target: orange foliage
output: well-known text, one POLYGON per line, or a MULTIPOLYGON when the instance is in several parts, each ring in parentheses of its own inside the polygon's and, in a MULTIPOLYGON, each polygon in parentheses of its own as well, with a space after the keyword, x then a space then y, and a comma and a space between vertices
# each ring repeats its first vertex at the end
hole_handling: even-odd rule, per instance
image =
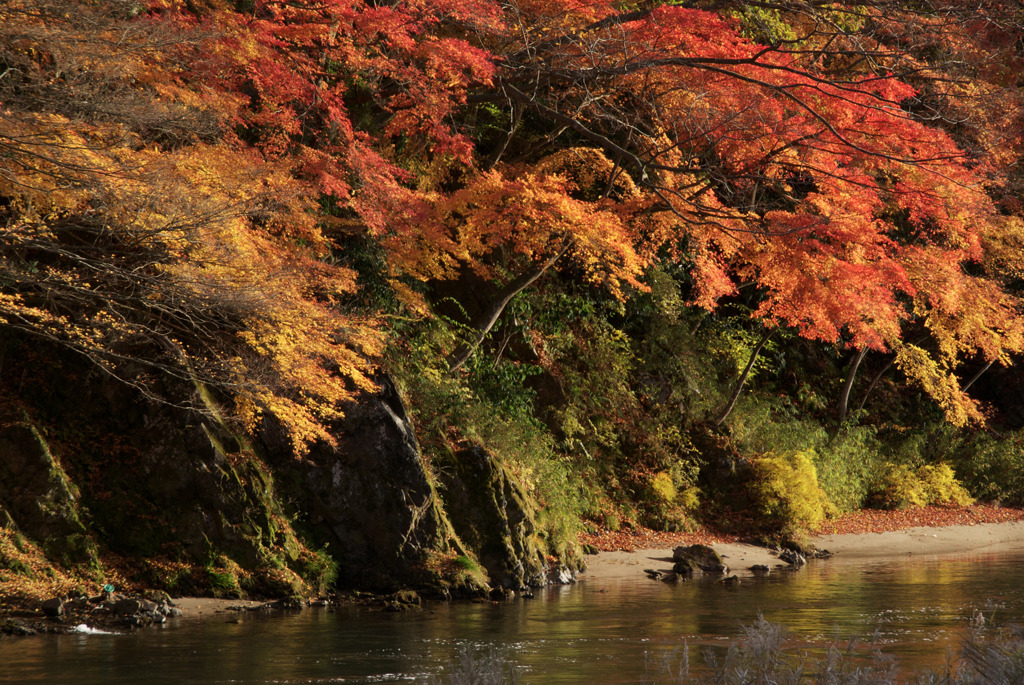
MULTIPOLYGON (((184 125, 171 141, 161 135, 168 125, 203 120, 216 129, 229 121, 238 99, 183 87, 174 54, 188 47, 190 33, 167 34, 169 27, 135 23, 103 8, 79 16, 65 13, 68 3, 45 4, 37 14, 26 10, 37 3, 7 6, 8 20, 0 39, 18 47, 37 71, 17 86, 46 95, 48 68, 78 59, 81 46, 89 42, 91 52, 81 78, 86 88, 106 75, 89 70, 92 64, 134 75, 135 81, 110 97, 127 108, 103 114, 77 111, 70 91, 43 103, 54 109, 63 102, 67 112, 36 111, 25 102, 7 101, 0 117, 0 139, 8 163, 0 174, 0 197, 5 198, 0 322, 69 346, 148 394, 157 392, 146 367, 215 386, 249 423, 262 410, 274 414, 285 426, 299 455, 312 440, 334 440, 328 427, 358 390, 370 388, 369 360, 380 351, 380 337, 374 322, 340 313, 337 297, 354 289, 354 275, 318 260, 328 250, 313 214, 316 190, 287 162, 184 125), (212 121, 196 108, 226 105, 212 121)), ((82 106, 111 107, 103 102, 82 106)))

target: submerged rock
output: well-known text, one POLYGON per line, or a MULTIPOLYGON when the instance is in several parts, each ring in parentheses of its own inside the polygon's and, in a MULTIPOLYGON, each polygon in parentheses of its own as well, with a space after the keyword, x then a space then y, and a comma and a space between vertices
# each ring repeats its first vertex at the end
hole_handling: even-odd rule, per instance
POLYGON ((548 584, 561 585, 566 585, 574 583, 579 579, 579 571, 573 568, 566 566, 557 566, 548 570, 547 578, 548 584))
POLYGON ((802 554, 794 550, 788 549, 779 554, 779 559, 795 567, 799 567, 805 565, 807 560, 802 554))
POLYGON ((409 590, 400 590, 384 600, 384 611, 395 612, 413 611, 421 609, 421 601, 419 596, 415 591, 409 590))

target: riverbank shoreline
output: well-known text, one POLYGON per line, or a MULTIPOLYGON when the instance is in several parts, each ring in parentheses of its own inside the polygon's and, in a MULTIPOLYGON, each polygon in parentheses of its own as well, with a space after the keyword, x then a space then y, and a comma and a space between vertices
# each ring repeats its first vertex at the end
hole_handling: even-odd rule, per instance
MULTIPOLYGON (((972 523, 936 526, 921 526, 892 530, 821 534, 808 537, 805 542, 819 550, 826 550, 832 554, 829 563, 880 557, 915 557, 986 551, 1008 551, 1024 549, 1024 520, 988 523, 972 523)), ((642 578, 645 570, 671 571, 673 547, 662 546, 643 549, 623 549, 602 551, 588 557, 587 571, 583 576, 584 580, 621 580, 642 578)), ((710 541, 710 545, 717 551, 732 574, 739 576, 753 575, 752 566, 766 566, 772 569, 789 567, 775 552, 765 547, 737 541, 710 541)))
MULTIPOLYGON (((916 557, 975 552, 1024 550, 1024 510, 983 505, 958 509, 928 508, 903 511, 863 511, 851 513, 829 522, 803 542, 832 553, 831 563, 875 557, 916 557)), ((743 539, 738 534, 717 534, 706 530, 684 533, 671 533, 637 529, 591 534, 582 541, 598 553, 587 555, 587 570, 579 577, 582 582, 633 580, 645 577, 644 570, 671 571, 673 550, 680 545, 709 544, 721 555, 731 574, 741 577, 753 575, 752 566, 766 566, 773 570, 788 568, 775 551, 743 539)), ((55 619, 46 617, 42 608, 44 597, 34 602, 23 598, 0 603, 0 632, 8 634, 21 634, 15 626, 31 627, 34 632, 72 632, 82 618, 90 627, 126 630, 113 614, 102 617, 70 614, 55 619)), ((182 620, 239 620, 245 613, 282 608, 281 603, 270 600, 236 599, 204 597, 171 597, 170 602, 182 620)))

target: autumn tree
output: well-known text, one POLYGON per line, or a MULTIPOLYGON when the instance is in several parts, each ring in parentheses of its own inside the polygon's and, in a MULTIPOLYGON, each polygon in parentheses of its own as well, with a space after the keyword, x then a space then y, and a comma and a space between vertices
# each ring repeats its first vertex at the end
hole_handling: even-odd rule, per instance
POLYGON ((353 288, 352 274, 325 266, 318 258, 324 250, 312 212, 317 194, 289 166, 238 143, 229 131, 239 107, 235 98, 194 87, 184 77, 218 39, 181 17, 138 16, 135 4, 111 2, 94 5, 26 0, 0 8, 6 72, 0 83, 0 190, 3 230, 0 234, 0 322, 82 353, 115 376, 162 400, 174 399, 158 391, 160 375, 169 374, 219 390, 241 420, 253 423, 263 411, 273 413, 286 427, 298 452, 314 439, 332 440, 327 426, 358 388, 371 388, 367 358, 379 350, 379 339, 370 322, 343 315, 332 306, 339 295, 353 288))
POLYGON ((449 351, 448 366, 457 370, 484 339, 510 299, 548 272, 563 267, 618 299, 644 288, 643 271, 658 259, 686 265, 692 274, 691 303, 712 311, 748 283, 758 292, 752 318, 767 331, 783 326, 824 344, 887 352, 961 424, 981 416, 953 373, 969 355, 1005 363, 1023 344, 1018 301, 995 266, 1007 260, 988 256, 1009 229, 1013 190, 1002 171, 1019 153, 1018 121, 1009 115, 1011 77, 998 60, 1014 51, 1017 12, 1010 4, 954 2, 903 7, 882 0, 847 3, 649 3, 633 9, 600 0, 565 4, 545 0, 369 3, 353 0, 300 3, 259 0, 241 10, 225 3, 20 0, 3 5, 0 127, 4 322, 83 352, 116 374, 127 360, 222 387, 247 422, 269 411, 288 421, 297 447, 330 436, 326 426, 356 389, 365 387, 380 340, 377 322, 345 312, 340 302, 355 286, 355 273, 330 265, 338 255, 335 233, 360 230, 384 251, 390 284, 413 312, 430 312, 421 286, 471 273, 494 288, 463 346, 449 351), (928 349, 903 341, 910 324, 929 330, 928 349), (486 133, 475 125, 484 110, 499 123, 486 133))
POLYGON ((756 284, 761 298, 753 316, 767 327, 787 326, 807 338, 857 349, 896 350, 900 368, 937 399, 955 424, 980 419, 978 408, 961 390, 952 371, 966 353, 1001 359, 1021 346, 1017 301, 992 280, 970 268, 983 259, 982 237, 998 216, 984 185, 979 150, 964 150, 941 123, 916 104, 948 74, 887 37, 887 28, 911 15, 921 25, 955 24, 966 34, 979 8, 960 3, 954 16, 942 8, 896 13, 892 4, 865 2, 842 6, 768 2, 760 14, 743 5, 697 7, 656 4, 629 12, 599 1, 572 5, 537 1, 510 4, 505 32, 488 39, 500 68, 491 100, 509 107, 510 133, 485 159, 495 170, 536 160, 563 139, 598 150, 609 163, 607 182, 626 174, 637 187, 637 198, 619 205, 639 255, 666 248, 690 265, 694 278, 693 302, 710 310, 744 283, 756 284), (935 334, 935 356, 901 343, 904 324, 921 319, 935 334), (530 125, 533 140, 516 140, 515 128, 530 125))

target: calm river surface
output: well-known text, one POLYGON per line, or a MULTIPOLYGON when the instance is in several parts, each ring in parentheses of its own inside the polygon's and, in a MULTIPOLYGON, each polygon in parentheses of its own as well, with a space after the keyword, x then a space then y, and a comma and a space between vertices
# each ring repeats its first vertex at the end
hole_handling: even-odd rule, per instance
POLYGON ((702 579, 671 586, 642 577, 628 581, 589 581, 539 592, 535 599, 501 604, 429 605, 422 613, 390 614, 361 608, 313 609, 282 615, 244 614, 241 624, 229 622, 239 615, 231 613, 122 634, 83 634, 0 640, 0 681, 24 683, 232 683, 344 683, 413 682, 444 673, 461 647, 500 647, 521 668, 526 683, 628 683, 641 681, 646 654, 660 654, 686 641, 696 665, 706 645, 724 645, 761 614, 771 622, 784 624, 801 646, 811 646, 877 633, 885 648, 907 669, 942 665, 949 645, 955 648, 976 609, 1000 622, 1024 621, 1024 550, 1015 552, 852 562, 836 560, 813 562, 800 572, 780 573, 730 586, 702 579))

